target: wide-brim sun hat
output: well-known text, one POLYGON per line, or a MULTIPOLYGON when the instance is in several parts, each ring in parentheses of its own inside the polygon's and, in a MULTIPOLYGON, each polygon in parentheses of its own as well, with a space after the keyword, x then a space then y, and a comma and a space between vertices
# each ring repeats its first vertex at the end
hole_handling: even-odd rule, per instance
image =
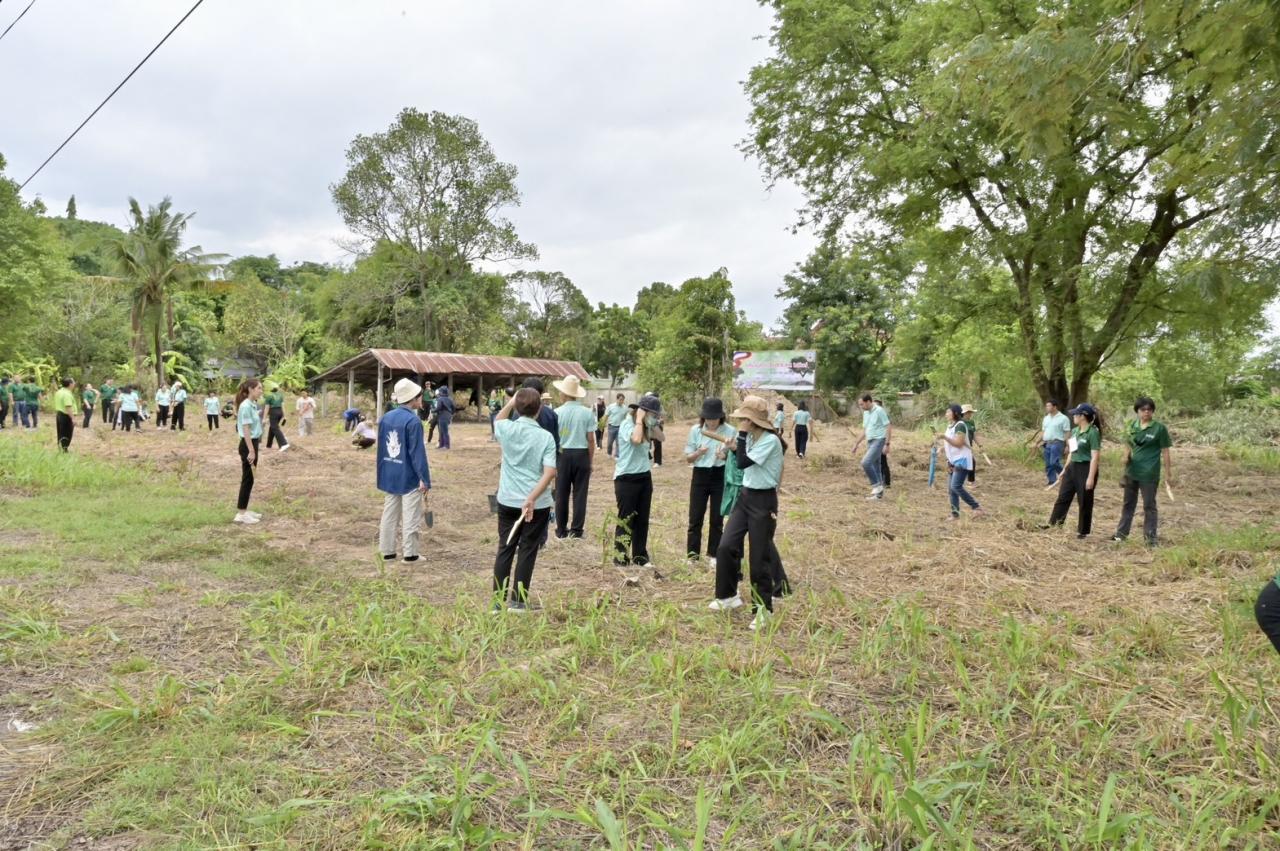
POLYGON ((395 403, 400 404, 404 404, 411 401, 421 395, 423 391, 421 386, 407 378, 401 378, 394 386, 392 393, 392 398, 395 403))
POLYGON ((699 415, 701 419, 708 420, 717 420, 722 421, 726 419, 725 408, 721 399, 713 397, 707 397, 704 401, 699 415))
POLYGON ((973 406, 966 403, 961 406, 961 414, 966 414, 976 412, 973 406))
POLYGON ((586 389, 581 387, 580 381, 577 376, 567 375, 564 379, 552 382, 552 386, 561 393, 567 396, 580 399, 587 395, 586 389))
POLYGON ((731 419, 746 419, 765 430, 773 430, 773 425, 769 418, 768 403, 760 396, 748 395, 742 401, 738 408, 729 415, 731 419))

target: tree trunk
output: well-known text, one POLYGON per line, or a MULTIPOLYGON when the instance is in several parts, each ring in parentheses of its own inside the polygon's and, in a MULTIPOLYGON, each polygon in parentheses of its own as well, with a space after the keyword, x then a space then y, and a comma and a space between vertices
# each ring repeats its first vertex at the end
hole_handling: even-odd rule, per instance
POLYGON ((164 383, 165 379, 165 367, 162 356, 161 339, 161 331, 160 327, 161 317, 157 315, 153 336, 154 350, 153 356, 157 382, 157 387, 164 383))

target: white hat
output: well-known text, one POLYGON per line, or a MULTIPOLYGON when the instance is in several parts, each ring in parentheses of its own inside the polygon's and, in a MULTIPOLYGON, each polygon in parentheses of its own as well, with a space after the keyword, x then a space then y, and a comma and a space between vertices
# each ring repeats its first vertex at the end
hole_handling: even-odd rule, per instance
POLYGON ((404 404, 411 401, 422 394, 422 388, 418 384, 407 378, 401 378, 394 386, 392 397, 393 401, 399 404, 404 404))
POLYGON ((563 380, 552 382, 553 387, 560 392, 568 396, 576 398, 583 398, 588 392, 580 386, 580 381, 576 376, 568 375, 563 380))

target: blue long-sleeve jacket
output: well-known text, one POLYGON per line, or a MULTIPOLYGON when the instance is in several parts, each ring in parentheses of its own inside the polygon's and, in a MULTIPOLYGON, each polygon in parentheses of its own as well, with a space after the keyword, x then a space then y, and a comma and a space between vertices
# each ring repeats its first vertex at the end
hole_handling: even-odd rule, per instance
POLYGON ((397 407, 385 415, 378 424, 377 486, 379 490, 392 494, 406 494, 417 488, 420 481, 430 488, 430 477, 422 424, 415 412, 405 407, 397 407))

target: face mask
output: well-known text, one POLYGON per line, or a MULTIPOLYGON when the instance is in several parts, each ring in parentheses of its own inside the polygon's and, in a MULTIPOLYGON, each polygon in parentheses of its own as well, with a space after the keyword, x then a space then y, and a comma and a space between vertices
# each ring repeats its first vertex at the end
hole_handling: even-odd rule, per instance
POLYGON ((655 428, 658 423, 657 417, 652 415, 647 415, 645 419, 645 423, 646 427, 651 428, 655 428))

